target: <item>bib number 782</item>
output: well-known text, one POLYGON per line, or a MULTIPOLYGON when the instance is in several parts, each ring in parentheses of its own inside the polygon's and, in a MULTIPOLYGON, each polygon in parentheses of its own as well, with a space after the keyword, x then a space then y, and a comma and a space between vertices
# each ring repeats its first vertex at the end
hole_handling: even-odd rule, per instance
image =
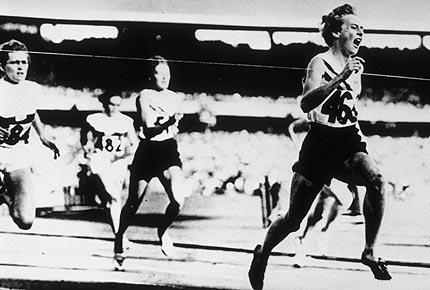
POLYGON ((114 144, 113 140, 109 138, 106 138, 105 143, 104 150, 105 148, 108 152, 112 152, 115 149, 116 152, 120 152, 121 150, 121 140, 119 140, 118 144, 114 144))

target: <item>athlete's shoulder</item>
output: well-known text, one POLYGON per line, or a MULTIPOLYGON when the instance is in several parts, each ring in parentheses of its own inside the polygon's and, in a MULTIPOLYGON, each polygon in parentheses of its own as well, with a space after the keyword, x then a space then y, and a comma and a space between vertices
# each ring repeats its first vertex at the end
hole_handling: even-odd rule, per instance
POLYGON ((169 90, 170 93, 172 97, 176 99, 178 101, 182 101, 184 99, 184 95, 183 93, 179 93, 174 91, 169 90))
POLYGON ((25 80, 18 84, 11 84, 10 82, 6 81, 4 77, 3 76, 0 80, 0 86, 13 87, 19 88, 22 90, 23 88, 27 90, 34 89, 41 91, 45 88, 44 87, 38 83, 30 80, 25 80))
POLYGON ((30 91, 34 94, 32 95, 39 95, 43 94, 44 89, 45 89, 43 86, 36 82, 29 80, 25 80, 22 82, 22 86, 28 91, 30 91))
POLYGON ((174 104, 174 106, 178 106, 181 102, 183 99, 183 94, 180 94, 171 90, 164 90, 165 94, 171 103, 172 104, 174 104))
POLYGON ((149 103, 153 102, 153 101, 155 97, 156 91, 152 89, 143 89, 139 94, 137 98, 137 102, 144 103, 149 103))
POLYGON ((315 55, 311 58, 310 62, 317 60, 327 59, 329 56, 330 51, 328 51, 330 50, 319 53, 315 55))
POLYGON ((142 89, 139 94, 140 95, 145 95, 153 93, 155 90, 146 88, 144 89, 142 89))
POLYGON ((102 122, 105 120, 105 114, 103 113, 97 112, 99 113, 94 113, 87 116, 86 119, 87 123, 89 123, 91 125, 95 123, 102 122))
POLYGON ((153 89, 144 89, 142 90, 141 90, 138 96, 139 97, 144 98, 149 97, 151 97, 157 92, 153 89))
POLYGON ((46 93, 46 87, 43 86, 36 82, 28 80, 25 80, 23 83, 26 89, 26 93, 27 91, 29 96, 36 104, 38 104, 43 101, 42 100, 43 97, 46 93))
MULTIPOLYGON (((8 89, 7 83, 4 78, 4 77, 0 79, 0 90, 3 91, 8 89)), ((5 94, 0 94, 0 97, 3 95, 5 94)))
POLYGON ((320 68, 324 66, 324 62, 328 61, 327 60, 327 55, 325 51, 324 53, 320 53, 316 55, 309 61, 307 69, 309 70, 309 69, 313 70, 316 68, 320 68))
POLYGON ((41 87, 43 86, 38 83, 34 81, 28 80, 24 80, 23 83, 24 84, 28 86, 39 88, 43 88, 41 87))
POLYGON ((304 85, 311 79, 319 80, 323 74, 325 70, 324 58, 323 53, 320 53, 316 55, 309 61, 306 71, 306 77, 303 81, 302 79, 303 85, 304 85))
POLYGON ((333 57, 333 55, 331 51, 330 50, 326 50, 328 51, 322 52, 320 53, 315 56, 316 57, 320 58, 324 60, 332 59, 333 57))
POLYGON ((169 89, 167 89, 165 90, 166 94, 168 94, 174 96, 175 96, 179 95, 175 92, 169 89))
POLYGON ((122 113, 118 113, 116 116, 117 120, 124 123, 132 123, 135 121, 132 118, 122 113))

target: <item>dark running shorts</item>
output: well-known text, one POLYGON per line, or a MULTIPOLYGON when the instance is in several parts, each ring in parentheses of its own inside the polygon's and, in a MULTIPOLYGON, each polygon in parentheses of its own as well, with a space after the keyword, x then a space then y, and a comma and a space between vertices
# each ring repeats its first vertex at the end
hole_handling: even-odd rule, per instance
POLYGON ((366 149, 366 144, 359 135, 358 130, 355 126, 351 126, 343 128, 334 128, 314 123, 311 123, 311 127, 304 140, 299 155, 299 160, 293 166, 293 171, 298 173, 305 177, 314 183, 320 185, 325 184, 329 185, 332 178, 337 175, 342 175, 345 171, 345 161, 352 157, 354 153, 361 152, 368 153, 366 149))
POLYGON ((141 140, 135 154, 130 170, 131 170, 131 176, 140 180, 144 180, 148 181, 153 177, 155 177, 163 173, 163 171, 173 166, 177 166, 182 167, 182 163, 179 154, 176 140, 172 139, 168 139, 164 141, 150 141, 143 139, 141 140))

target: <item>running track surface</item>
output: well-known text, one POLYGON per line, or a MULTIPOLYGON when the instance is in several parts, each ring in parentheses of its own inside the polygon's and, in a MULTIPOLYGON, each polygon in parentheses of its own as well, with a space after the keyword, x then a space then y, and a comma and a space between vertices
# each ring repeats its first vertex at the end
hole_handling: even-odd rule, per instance
MULTIPOLYGON (((149 194, 126 234, 134 244, 126 253, 125 272, 114 272, 112 264, 113 236, 108 225, 104 223, 102 211, 89 208, 76 208, 72 211, 45 212, 39 215, 31 231, 21 231, 5 216, 0 216, 0 287, 10 289, 250 289, 247 274, 253 247, 264 238, 265 232, 261 225, 260 199, 256 196, 229 195, 205 197, 199 196, 190 197, 179 219, 175 222, 172 232, 177 250, 175 257, 168 259, 161 252, 156 241, 156 225, 166 203, 165 195, 149 194)), ((358 262, 363 242, 363 230, 362 217, 341 216, 336 222, 329 237, 330 245, 322 256, 316 247, 311 247, 305 267, 298 269, 292 267, 293 246, 292 237, 286 240, 276 248, 267 270, 266 289, 430 289, 430 220, 427 211, 429 203, 405 202, 391 200, 388 204, 379 243, 379 254, 389 262, 393 280, 389 282, 375 281, 369 269, 358 262)))

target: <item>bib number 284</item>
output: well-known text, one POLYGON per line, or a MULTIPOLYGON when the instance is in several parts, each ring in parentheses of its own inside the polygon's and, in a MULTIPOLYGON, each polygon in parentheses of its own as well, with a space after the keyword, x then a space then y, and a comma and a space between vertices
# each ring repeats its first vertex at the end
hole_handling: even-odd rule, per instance
POLYGON ((30 128, 29 127, 25 133, 21 135, 24 129, 20 124, 16 124, 12 129, 10 129, 8 138, 3 142, 0 143, 5 143, 8 145, 14 145, 18 143, 19 141, 23 141, 26 143, 28 143, 29 136, 30 132, 30 128))

